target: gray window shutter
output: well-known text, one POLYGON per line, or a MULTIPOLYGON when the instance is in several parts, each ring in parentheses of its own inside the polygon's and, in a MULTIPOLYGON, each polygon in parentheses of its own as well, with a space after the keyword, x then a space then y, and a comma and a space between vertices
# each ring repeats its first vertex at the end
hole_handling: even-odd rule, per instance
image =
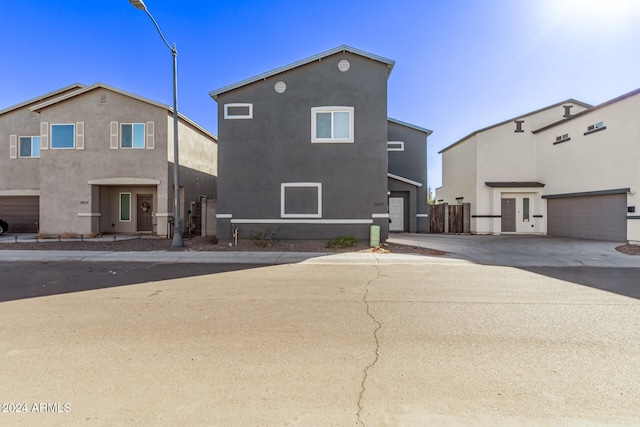
POLYGON ((80 150, 84 150, 84 122, 77 122, 76 125, 76 149, 80 150))
POLYGON ((110 148, 113 149, 118 149, 119 143, 118 121, 111 121, 110 124, 110 148))
POLYGON ((146 122, 146 148, 149 149, 154 149, 155 145, 155 123, 152 121, 148 122, 146 122))
POLYGON ((13 159, 17 158, 17 135, 10 135, 10 158, 13 159))
POLYGON ((49 147, 49 127, 48 122, 41 122, 40 127, 41 127, 40 131, 41 141, 41 150, 47 150, 49 147))

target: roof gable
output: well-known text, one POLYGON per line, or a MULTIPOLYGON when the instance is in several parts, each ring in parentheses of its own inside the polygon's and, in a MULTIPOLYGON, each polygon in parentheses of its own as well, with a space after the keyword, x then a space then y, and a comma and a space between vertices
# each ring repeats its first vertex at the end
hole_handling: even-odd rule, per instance
POLYGON ((640 94, 640 89, 635 89, 637 90, 632 91, 600 104, 589 108, 576 114, 538 129, 533 131, 534 134, 565 123, 569 121, 605 107, 629 98, 634 96, 640 94))
POLYGON ((475 131, 466 136, 450 145, 439 151, 438 154, 440 154, 454 147, 455 146, 464 142, 470 138, 478 134, 506 124, 511 123, 517 120, 522 119, 559 106, 564 104, 571 103, 580 105, 588 109, 592 107, 591 105, 571 98, 570 99, 556 103, 552 105, 521 115, 475 131))
MULTIPOLYGON (((173 113, 173 108, 167 105, 139 96, 123 90, 99 82, 90 86, 86 86, 81 89, 39 104, 33 106, 29 109, 36 112, 41 110, 94 90, 100 88, 108 90, 139 101, 155 106, 173 113)), ((209 137, 217 142, 217 137, 179 112, 178 113, 178 117, 185 122, 188 123, 209 137)))
POLYGON ((405 122, 395 119, 388 117, 388 121, 392 123, 394 123, 403 126, 426 133, 428 137, 430 135, 434 132, 433 131, 425 128, 424 128, 405 122))
POLYGON ((335 54, 343 52, 348 52, 386 64, 389 68, 389 74, 395 63, 395 61, 376 55, 352 47, 345 45, 338 47, 296 62, 250 78, 241 81, 210 92, 208 93, 215 101, 219 95, 256 82, 282 73, 322 59, 335 54))
POLYGON ((64 87, 31 99, 9 107, 2 110, 0 110, 0 115, 13 111, 17 109, 38 103, 41 103, 48 99, 72 90, 77 89, 79 90, 85 87, 85 85, 79 83, 75 83, 64 87))

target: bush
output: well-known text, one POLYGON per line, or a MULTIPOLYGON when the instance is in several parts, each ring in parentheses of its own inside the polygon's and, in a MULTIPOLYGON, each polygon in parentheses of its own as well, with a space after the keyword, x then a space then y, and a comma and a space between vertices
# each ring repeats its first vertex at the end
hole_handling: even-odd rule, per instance
POLYGON ((274 245, 279 239, 276 234, 278 232, 271 232, 269 226, 264 229, 260 227, 256 230, 251 230, 251 238, 258 247, 269 247, 274 245))
POLYGON ((329 248, 343 248, 350 247, 358 243, 358 238, 353 235, 347 235, 345 236, 339 236, 332 240, 328 242, 326 246, 329 248))

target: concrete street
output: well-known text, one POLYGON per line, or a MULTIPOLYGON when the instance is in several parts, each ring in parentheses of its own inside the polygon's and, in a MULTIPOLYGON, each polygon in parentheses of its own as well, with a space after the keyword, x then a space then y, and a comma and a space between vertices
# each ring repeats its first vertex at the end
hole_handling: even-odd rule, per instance
POLYGON ((481 265, 449 259, 426 263, 354 262, 338 257, 336 262, 311 258, 288 264, 203 267, 185 263, 154 273, 154 264, 55 261, 0 264, 0 286, 20 287, 18 269, 48 286, 62 286, 52 295, 34 298, 17 297, 0 303, 0 403, 13 413, 0 412, 0 425, 18 426, 215 425, 403 425, 570 425, 638 425, 640 418, 640 302, 637 298, 640 270, 631 268, 557 268, 545 266, 521 268, 481 265), (88 282, 64 294, 65 277, 85 277, 88 282), (78 276, 64 274, 64 270, 79 269, 78 276), (27 413, 14 413, 18 404, 27 413))

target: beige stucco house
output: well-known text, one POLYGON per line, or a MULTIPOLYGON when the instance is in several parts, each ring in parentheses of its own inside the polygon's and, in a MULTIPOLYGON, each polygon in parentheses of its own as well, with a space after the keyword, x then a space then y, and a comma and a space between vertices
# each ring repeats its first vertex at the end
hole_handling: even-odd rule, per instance
MULTIPOLYGON (((38 232, 46 236, 63 234, 86 235, 109 233, 149 233, 167 235, 173 212, 173 114, 171 107, 100 83, 89 86, 74 84, 0 111, 0 216, 9 223, 10 232, 38 232)), ((183 229, 188 231, 194 222, 191 207, 203 198, 215 198, 217 169, 217 138, 186 117, 179 115, 180 181, 184 218, 183 229)))
POLYGON ((640 217, 636 211, 640 198, 636 193, 640 188, 640 90, 636 90, 594 107, 571 99, 477 131, 442 150, 442 186, 436 190, 436 200, 441 203, 470 203, 471 232, 478 234, 529 233, 640 243, 640 217))

